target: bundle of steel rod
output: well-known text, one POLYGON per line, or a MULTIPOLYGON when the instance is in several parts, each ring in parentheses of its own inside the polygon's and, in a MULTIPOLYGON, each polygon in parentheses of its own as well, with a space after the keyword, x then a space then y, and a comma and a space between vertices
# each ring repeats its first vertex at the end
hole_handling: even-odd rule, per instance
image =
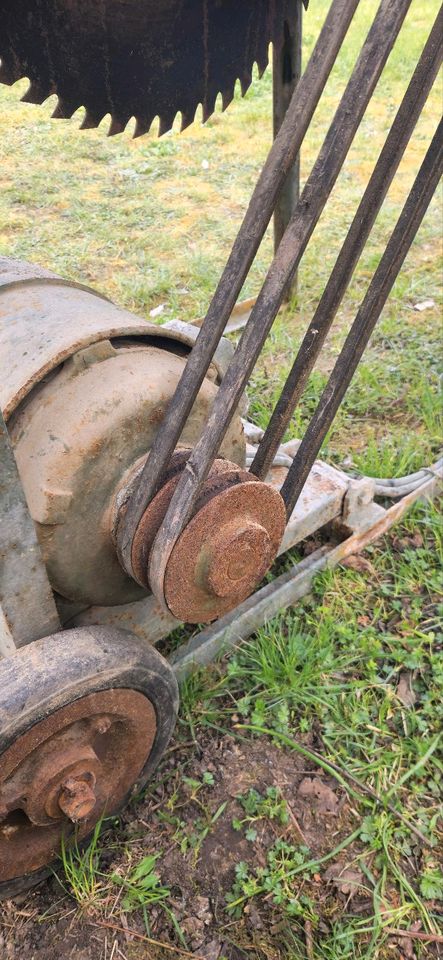
MULTIPOLYGON (((192 515, 196 501, 291 281, 332 190, 410 6, 411 0, 382 0, 318 156, 278 248, 212 408, 204 431, 187 462, 150 555, 151 585, 157 596, 162 597, 165 570, 174 545, 192 515)), ((129 566, 131 543, 142 513, 159 487, 213 355, 260 244, 288 172, 295 160, 359 0, 333 0, 313 53, 298 84, 283 123, 260 176, 243 223, 160 432, 156 438, 125 517, 120 549, 129 566)), ((434 81, 442 59, 443 14, 440 10, 317 308, 302 343, 250 469, 259 478, 265 477, 307 382, 434 81)), ((281 491, 288 515, 292 512, 323 441, 331 425, 431 199, 442 171, 442 129, 439 125, 411 191, 300 446, 281 491)))

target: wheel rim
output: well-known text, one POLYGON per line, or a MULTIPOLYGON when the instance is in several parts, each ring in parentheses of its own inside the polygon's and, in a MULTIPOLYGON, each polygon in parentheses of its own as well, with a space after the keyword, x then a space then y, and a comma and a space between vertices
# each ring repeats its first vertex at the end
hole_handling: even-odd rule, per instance
POLYGON ((137 690, 112 689, 95 692, 63 706, 22 734, 1 757, 0 786, 0 881, 8 881, 40 869, 60 855, 62 838, 68 839, 75 832, 77 839, 85 838, 100 817, 117 811, 142 772, 153 746, 157 728, 155 710, 150 700, 137 690))

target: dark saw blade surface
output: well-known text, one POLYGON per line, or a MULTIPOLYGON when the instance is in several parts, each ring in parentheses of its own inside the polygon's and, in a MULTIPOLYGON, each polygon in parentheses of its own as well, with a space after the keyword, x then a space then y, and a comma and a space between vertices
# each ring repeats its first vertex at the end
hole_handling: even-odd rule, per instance
POLYGON ((23 100, 40 103, 53 93, 60 99, 54 115, 69 118, 79 106, 87 108, 83 127, 96 126, 106 113, 112 116, 111 132, 119 132, 134 115, 137 120, 137 133, 146 132, 155 116, 160 116, 160 133, 169 129, 177 112, 181 111, 183 128, 192 122, 197 106, 202 103, 204 120, 213 112, 217 95, 222 92, 224 108, 232 99, 235 82, 239 78, 244 93, 250 83, 252 66, 256 61, 261 73, 267 65, 269 41, 282 43, 284 21, 293 22, 297 0, 0 0, 0 81, 10 84, 23 77, 29 77, 30 88, 23 100))

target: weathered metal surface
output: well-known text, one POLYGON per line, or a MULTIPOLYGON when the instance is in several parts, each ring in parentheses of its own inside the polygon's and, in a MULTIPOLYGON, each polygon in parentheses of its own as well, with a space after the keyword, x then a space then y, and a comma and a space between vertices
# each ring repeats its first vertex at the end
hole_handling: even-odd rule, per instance
MULTIPOLYGON (((349 478, 339 470, 321 461, 316 461, 306 482, 299 500, 294 509, 288 521, 279 551, 279 555, 313 534, 332 521, 342 516, 343 508, 349 486, 349 478)), ((280 490, 288 471, 287 467, 271 471, 280 490)), ((293 444, 289 443, 282 448, 290 448, 293 444)))
MULTIPOLYGON (((236 352, 209 413, 206 426, 177 482, 163 523, 156 536, 150 559, 150 581, 159 600, 166 598, 171 610, 183 619, 211 619, 215 601, 228 604, 217 608, 216 617, 234 601, 231 580, 245 584, 260 567, 260 559, 269 552, 266 525, 252 522, 247 532, 242 529, 239 516, 216 531, 213 517, 205 514, 221 496, 238 494, 241 486, 222 493, 213 490, 213 502, 202 504, 200 498, 214 457, 219 449, 275 315, 329 195, 410 4, 410 0, 383 0, 312 172, 284 236, 236 352), (237 553, 239 576, 231 576, 232 556, 237 553)), ((313 58, 314 69, 303 101, 304 74, 266 165, 238 239, 191 356, 168 407, 164 430, 159 431, 122 519, 120 549, 126 569, 132 572, 133 532, 147 504, 159 488, 182 428, 209 367, 214 349, 238 293, 238 284, 248 269, 285 178, 298 151, 305 128, 328 74, 315 59, 321 49, 331 67, 356 3, 334 0, 313 58)), ((428 203, 441 168, 441 145, 435 138, 403 213, 384 255, 318 407, 281 489, 289 514, 297 502, 318 450, 337 410, 428 203)), ((330 289, 328 309, 319 326, 317 344, 325 336, 432 83, 441 55, 438 42, 441 24, 436 23, 363 201, 347 241, 330 289)), ((366 508, 363 526, 371 526, 376 511, 371 502, 362 504, 349 491, 342 516, 350 527, 366 508)), ((280 435, 272 426, 252 471, 266 474, 273 446, 280 435)), ((102 364, 110 359, 92 346, 88 348, 102 364)), ((244 493, 253 500, 250 474, 244 493)), ((81 363, 90 366, 90 355, 86 349, 81 363)), ((302 371, 305 378, 309 372, 311 355, 302 371)), ((237 600, 246 594, 239 589, 237 600)), ((60 497, 60 510, 66 509, 60 497)))
POLYGON ((0 287, 5 287, 13 284, 42 280, 42 281, 53 280, 58 281, 60 278, 55 274, 39 265, 4 256, 0 256, 0 287))
MULTIPOLYGON (((293 94, 302 72, 302 0, 292 0, 291 15, 283 22, 283 43, 273 46, 273 134, 277 136, 291 101, 293 94)), ((276 252, 299 199, 300 185, 300 159, 299 154, 289 172, 275 207, 273 222, 274 230, 274 251, 276 252)), ((296 275, 285 293, 286 300, 296 291, 296 275)))
POLYGON ((198 339, 189 359, 167 416, 167 424, 153 447, 139 486, 129 505, 126 521, 127 530, 122 546, 126 566, 130 565, 132 539, 145 508, 159 488, 195 397, 234 307, 272 215, 277 197, 294 162, 359 0, 332 0, 324 25, 281 128, 271 150, 251 199, 248 210, 211 303, 198 339))
POLYGON ((395 174, 439 69, 442 57, 443 13, 441 8, 388 135, 386 141, 357 210, 334 267, 306 333, 261 442, 251 468, 256 475, 263 478, 268 470, 297 405, 302 395, 358 261, 395 174))
MULTIPOLYGON (((285 511, 279 494, 268 484, 253 482, 249 472, 219 474, 212 482, 209 477, 196 513, 177 542, 169 560, 165 578, 165 599, 167 607, 177 619, 192 623, 210 622, 231 609, 248 596, 263 577, 276 556, 285 528, 285 511)), ((154 589, 152 565, 149 569, 151 588, 154 589)))
MULTIPOLYGON (((303 254, 340 171, 364 113, 407 13, 411 0, 382 0, 334 118, 292 218, 283 238, 210 413, 203 435, 196 444, 174 493, 166 517, 153 545, 151 565, 155 576, 150 578, 152 588, 159 599, 164 588, 165 572, 174 546, 193 513, 201 487, 235 410, 283 299, 284 293, 303 254)), ((151 458, 156 450, 154 446, 136 493, 129 503, 125 519, 129 529, 146 494, 144 484, 149 482, 151 458)), ((175 428, 170 406, 163 439, 175 428)), ((172 401, 175 407, 184 381, 183 376, 172 401)), ((199 336, 204 337, 206 321, 199 336)), ((300 80, 294 99, 301 86, 300 80)))
MULTIPOLYGON (((172 492, 176 485, 182 468, 189 456, 190 448, 178 448, 174 453, 171 459, 171 464, 162 486, 148 506, 139 523, 132 545, 132 575, 140 585, 149 588, 148 577, 148 560, 150 551, 156 535, 163 521, 172 492)), ((119 492, 116 504, 113 538, 119 555, 119 527, 125 514, 127 503, 139 479, 143 463, 137 469, 129 478, 119 492)), ((120 561, 124 569, 124 559, 119 556, 120 561)))
POLYGON ((333 370, 297 452, 282 489, 288 512, 292 510, 300 494, 311 467, 332 423, 399 272, 420 225, 443 172, 443 120, 439 125, 424 159, 396 226, 392 234, 340 353, 333 370))
POLYGON ((4 420, 0 415, 0 650, 0 657, 13 653, 15 645, 19 646, 59 629, 60 624, 52 593, 38 543, 35 527, 29 513, 10 440, 4 420))
POLYGON ((368 477, 350 480, 343 504, 342 514, 340 521, 342 528, 355 532, 362 532, 378 521, 384 512, 383 508, 374 502, 375 488, 374 480, 368 477))
MULTIPOLYGON (((163 328, 138 320, 87 289, 68 283, 31 264, 0 258, 0 398, 6 412, 28 504, 35 523, 53 588, 65 598, 86 603, 126 603, 144 594, 119 565, 111 536, 111 503, 126 473, 147 452, 184 367, 184 358, 195 337, 195 329, 184 324, 163 328)), ((220 381, 232 348, 224 340, 185 429, 182 443, 191 447, 201 431, 217 390, 213 381, 220 381)), ((239 420, 221 452, 240 464, 244 464, 244 442, 239 420)), ((38 616, 35 634, 31 625, 26 639, 34 639, 57 629, 54 621, 38 627, 38 616)), ((10 560, 13 590, 20 591, 17 569, 10 560)), ((3 648, 11 647, 11 639, 3 628, 3 648)), ((29 603, 29 621, 32 625, 33 605, 29 603)))
POLYGON ((104 813, 108 815, 117 810, 145 764, 155 738, 156 730, 155 710, 149 700, 139 692, 131 690, 107 690, 90 694, 56 711, 20 737, 1 757, 0 793, 2 809, 0 819, 0 881, 8 881, 39 869, 59 854, 62 834, 69 836, 68 820, 79 823, 76 835, 81 839, 104 813))
MULTIPOLYGON (((53 589, 64 598, 88 604, 119 604, 140 598, 147 592, 129 577, 118 561, 112 534, 113 525, 112 504, 126 486, 128 474, 142 468, 153 439, 162 424, 166 408, 182 373, 184 358, 166 350, 119 338, 113 341, 103 340, 75 354, 34 392, 10 419, 9 427, 21 479, 31 515, 36 525, 42 552, 53 589)), ((186 425, 180 442, 190 449, 202 432, 217 391, 216 385, 206 378, 186 425)), ((237 418, 223 445, 221 453, 240 465, 244 464, 245 446, 241 421, 237 418)), ((59 317, 62 324, 65 320, 61 304, 59 317)))
POLYGON ((59 97, 54 117, 70 117, 79 106, 87 108, 82 127, 96 127, 107 113, 111 115, 110 134, 121 132, 131 117, 136 117, 136 136, 148 131, 154 117, 160 116, 160 134, 171 128, 177 111, 182 113, 182 129, 192 122, 198 105, 202 104, 204 121, 213 113, 217 94, 222 93, 223 109, 231 102, 237 78, 244 94, 251 82, 254 62, 262 73, 268 62, 268 44, 281 42, 283 22, 291 16, 292 0, 254 0, 253 4, 227 0, 109 0, 104 8, 94 0, 65 0, 55 6, 48 0, 15 0, 13 5, 7 0, 1 0, 0 82, 11 83, 25 75, 30 81, 30 87, 23 100, 38 104, 54 93, 59 97))
POLYGON ((284 609, 298 600, 308 591, 316 574, 326 567, 326 560, 330 551, 327 546, 315 552, 285 573, 257 591, 230 613, 220 619, 215 626, 205 628, 189 641, 181 645, 170 658, 179 683, 198 666, 208 664, 215 660, 223 651, 239 644, 284 609))
POLYGON ((78 776, 74 777, 70 776, 62 783, 62 787, 58 800, 58 805, 62 813, 74 824, 87 819, 91 816, 97 801, 97 797, 94 789, 95 785, 95 777, 88 772, 88 776, 83 779, 78 776))
POLYGON ((174 726, 178 703, 178 688, 171 668, 158 652, 125 631, 94 626, 89 628, 64 631, 35 642, 0 662, 0 793, 2 809, 0 820, 0 897, 9 896, 41 879, 49 871, 51 859, 59 857, 61 832, 69 839, 72 829, 66 815, 74 820, 89 812, 82 802, 90 806, 92 797, 82 784, 87 784, 96 796, 96 803, 87 820, 80 822, 78 835, 85 838, 99 816, 116 812, 127 799, 133 788, 141 789, 157 764, 167 744, 174 726))
MULTIPOLYGON (((193 348, 198 335, 198 329, 199 321, 191 323, 185 322, 177 319, 173 319, 162 325, 160 329, 164 333, 171 339, 174 344, 183 343, 186 348, 193 348)), ((207 374, 208 377, 220 383, 225 373, 234 353, 234 344, 226 338, 222 337, 213 358, 213 362, 208 369, 207 374)), ((229 328, 224 332, 230 332, 229 328)))
POLYGON ((67 608, 66 612, 67 616, 63 622, 66 627, 84 627, 92 625, 109 626, 130 631, 142 641, 151 645, 155 645, 180 625, 179 621, 160 604, 153 595, 150 594, 143 599, 135 602, 111 607, 94 605, 72 615, 67 608))
POLYGON ((16 645, 4 611, 0 602, 0 658, 8 656, 14 653, 16 649, 16 645))
MULTIPOLYGON (((37 384, 75 353, 99 341, 131 337, 187 355, 194 342, 195 332, 191 325, 165 325, 161 327, 143 320, 116 306, 94 290, 65 280, 32 264, 0 256, 0 406, 7 421, 13 411, 37 384)), ((218 380, 222 379, 229 350, 225 341, 213 359, 218 380)))

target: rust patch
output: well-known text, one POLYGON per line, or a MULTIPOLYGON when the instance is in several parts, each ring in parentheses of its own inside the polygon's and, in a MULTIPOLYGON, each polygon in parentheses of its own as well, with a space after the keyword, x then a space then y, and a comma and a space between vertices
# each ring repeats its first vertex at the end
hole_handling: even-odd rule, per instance
POLYGON ((97 800, 94 790, 95 782, 95 778, 92 773, 87 777, 83 778, 77 777, 70 777, 63 783, 60 795, 58 801, 58 805, 60 809, 66 816, 70 820, 74 823, 88 819, 91 815, 97 800))
POLYGON ((251 483, 251 475, 237 470, 237 480, 232 484, 233 477, 228 475, 223 490, 223 477, 216 478, 215 485, 220 488, 209 492, 174 547, 166 570, 165 581, 165 597, 168 607, 177 619, 192 623, 211 622, 229 611, 251 594, 274 560, 284 532, 286 519, 283 501, 278 492, 271 486, 256 480, 251 483))
POLYGON ((76 834, 79 840, 86 836, 103 813, 110 814, 118 809, 140 774, 151 751, 156 732, 156 717, 152 703, 142 693, 126 689, 111 689, 90 694, 59 709, 21 736, 2 756, 0 782, 0 882, 11 880, 42 868, 59 854, 62 836, 68 837, 72 832, 72 822, 81 821, 76 834))
MULTIPOLYGON (((166 514, 170 501, 177 486, 183 468, 190 454, 191 450, 181 450, 174 453, 165 481, 160 489, 146 509, 138 526, 133 542, 131 560, 133 574, 140 585, 149 587, 148 576, 148 565, 150 552, 157 534, 166 514)), ((211 487, 215 478, 221 474, 238 472, 238 465, 228 460, 216 459, 212 467, 205 487, 211 487)))

